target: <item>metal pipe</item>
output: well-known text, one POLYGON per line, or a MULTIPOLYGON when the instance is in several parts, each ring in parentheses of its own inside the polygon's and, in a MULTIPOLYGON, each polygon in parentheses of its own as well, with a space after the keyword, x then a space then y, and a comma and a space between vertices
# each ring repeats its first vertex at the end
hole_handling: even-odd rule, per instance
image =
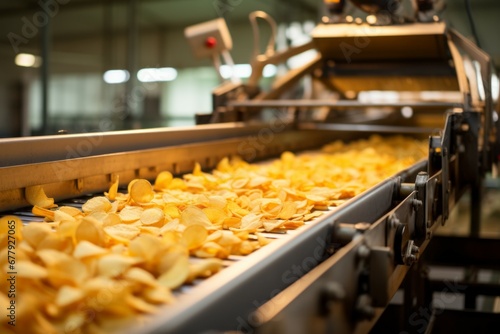
POLYGON ((51 18, 50 15, 46 15, 47 23, 41 27, 41 48, 42 64, 40 68, 41 84, 41 103, 42 125, 42 134, 48 134, 48 101, 49 89, 48 85, 49 77, 49 66, 50 44, 50 22, 51 18))

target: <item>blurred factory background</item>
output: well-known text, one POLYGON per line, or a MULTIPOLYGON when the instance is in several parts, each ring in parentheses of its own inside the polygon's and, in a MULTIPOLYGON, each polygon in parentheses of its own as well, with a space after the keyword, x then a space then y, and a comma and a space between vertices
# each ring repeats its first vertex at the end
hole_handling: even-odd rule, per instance
MULTIPOLYGON (((184 36, 184 30, 187 26, 219 17, 225 18, 233 39, 232 56, 236 65, 237 75, 243 78, 250 76, 249 60, 252 54, 252 32, 248 17, 252 11, 262 10, 270 14, 278 24, 277 49, 299 44, 308 40, 308 35, 324 14, 323 1, 318 0, 28 0, 0 1, 0 137, 12 137, 56 133, 62 129, 72 133, 187 125, 194 125, 194 113, 210 112, 212 107, 211 90, 221 82, 209 59, 200 60, 194 57, 184 36)), ((498 35, 500 28, 500 2, 495 0, 473 0, 469 11, 473 16, 480 46, 500 65, 500 41, 498 35)), ((465 0, 448 0, 442 18, 464 35, 474 40, 465 0)), ((264 86, 282 72, 304 61, 299 58, 277 67, 269 66, 264 71, 264 86)), ((349 8, 354 17, 365 17, 359 10, 349 8)), ((227 69, 223 69, 223 76, 228 77, 227 69)))

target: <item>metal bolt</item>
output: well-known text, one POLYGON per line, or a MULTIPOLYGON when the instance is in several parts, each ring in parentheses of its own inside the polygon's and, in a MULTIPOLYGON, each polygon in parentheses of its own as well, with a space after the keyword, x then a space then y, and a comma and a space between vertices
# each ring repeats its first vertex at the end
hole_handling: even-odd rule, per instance
POLYGON ((323 290, 324 296, 329 300, 336 301, 340 301, 344 299, 346 294, 344 289, 340 283, 336 282, 327 282, 324 287, 323 290))
POLYGON ((411 250, 411 254, 418 254, 419 252, 419 247, 415 245, 412 245, 411 250))
POLYGON ((360 259, 364 259, 368 258, 369 254, 370 254, 370 250, 367 246, 363 245, 361 245, 358 249, 357 254, 360 259))
POLYGON ((423 202, 422 201, 417 199, 413 199, 411 203, 412 203, 414 210, 418 210, 423 206, 423 202))
POLYGON ((370 296, 366 294, 363 294, 359 296, 357 301, 356 310, 360 318, 365 319, 371 319, 373 318, 375 314, 375 310, 371 305, 371 300, 370 296))

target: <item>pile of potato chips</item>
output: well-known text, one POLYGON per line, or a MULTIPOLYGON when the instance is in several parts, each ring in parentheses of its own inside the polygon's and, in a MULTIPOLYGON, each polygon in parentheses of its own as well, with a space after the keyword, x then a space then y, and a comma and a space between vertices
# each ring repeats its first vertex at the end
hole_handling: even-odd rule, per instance
MULTIPOLYGON (((46 218, 44 223, 16 224, 17 318, 15 331, 19 333, 109 333, 119 330, 133 319, 135 325, 141 321, 140 315, 154 314, 160 305, 174 302, 172 291, 197 279, 216 274, 222 267, 222 260, 232 255, 246 255, 271 242, 260 232, 281 232, 299 227, 331 207, 340 204, 426 156, 426 143, 400 137, 385 139, 375 136, 369 139, 348 144, 336 142, 325 147, 323 151, 298 156, 285 151, 278 160, 261 164, 249 164, 239 159, 223 159, 211 173, 205 173, 197 163, 192 173, 176 178, 169 171, 160 172, 153 184, 143 178, 130 181, 126 194, 118 192, 119 180, 117 175, 107 194, 89 199, 80 209, 66 206, 56 207, 53 199, 46 196, 41 186, 26 188, 26 198, 33 206, 32 213, 46 218)), ((0 228, 0 263, 2 270, 0 281, 0 308, 4 310, 9 305, 7 281, 3 275, 7 272, 7 232, 3 219, 0 228)), ((5 317, 1 324, 2 333, 13 333, 5 317)))

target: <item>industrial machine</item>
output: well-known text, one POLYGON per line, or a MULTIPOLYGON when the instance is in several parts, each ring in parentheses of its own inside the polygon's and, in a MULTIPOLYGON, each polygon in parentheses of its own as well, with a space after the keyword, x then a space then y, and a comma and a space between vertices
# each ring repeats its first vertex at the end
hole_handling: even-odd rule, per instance
MULTIPOLYGON (((220 273, 179 290, 176 304, 166 307, 145 327, 129 329, 133 333, 303 333, 432 332, 449 313, 432 306, 432 291, 446 288, 446 283, 432 282, 421 273, 425 261, 498 268, 500 241, 478 238, 484 177, 498 162, 500 129, 492 95, 491 79, 493 68, 490 57, 473 43, 440 21, 434 1, 411 1, 410 16, 403 15, 403 1, 351 1, 370 14, 363 20, 344 15, 345 1, 325 0, 329 12, 314 30, 309 43, 282 51, 274 51, 273 37, 263 55, 255 52, 252 62, 253 73, 248 82, 229 80, 213 90, 213 114, 198 116, 199 125, 188 128, 141 130, 3 140, 0 144, 3 156, 0 168, 0 210, 4 213, 14 213, 27 222, 39 219, 26 210, 24 187, 43 184, 45 191, 61 203, 80 204, 88 195, 105 191, 114 175, 120 174, 120 184, 125 185, 134 178, 153 179, 160 170, 170 170, 174 175, 189 172, 197 161, 204 169, 211 169, 222 157, 238 155, 249 161, 259 161, 275 157, 286 150, 297 152, 314 149, 337 139, 348 141, 373 135, 403 134, 429 140, 428 158, 403 171, 300 228, 282 235, 273 235, 276 241, 245 257, 228 259, 220 273), (471 238, 433 237, 434 232, 446 223, 453 208, 467 191, 471 199, 471 238), (259 83, 264 65, 281 63, 306 50, 317 50, 313 59, 276 80, 269 91, 260 90, 259 83), (398 307, 393 297, 402 291, 404 298, 398 307)), ((219 53, 230 64, 230 37, 221 21, 185 30, 199 56, 212 56, 217 67, 219 53)), ((455 282, 447 291, 465 294, 468 311, 460 314, 461 319, 483 320, 473 328, 486 328, 499 319, 498 315, 472 312, 477 295, 498 295, 498 286, 469 282, 465 289, 463 282, 455 282)), ((273 24, 267 13, 252 13, 252 20, 264 18, 273 24)))

